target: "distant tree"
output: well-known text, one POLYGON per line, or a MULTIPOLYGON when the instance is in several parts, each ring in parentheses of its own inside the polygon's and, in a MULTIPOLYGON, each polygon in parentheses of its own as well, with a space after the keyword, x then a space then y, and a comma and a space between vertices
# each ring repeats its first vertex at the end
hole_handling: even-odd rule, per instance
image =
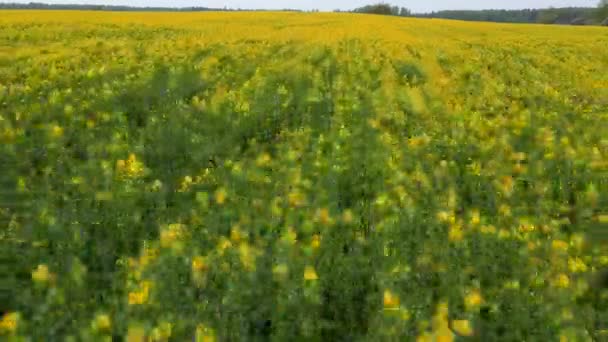
POLYGON ((604 21, 608 19, 608 0, 600 0, 600 2, 598 4, 597 18, 601 21, 604 20, 604 21))
POLYGON ((409 13, 409 10, 404 8, 400 8, 397 6, 392 6, 389 4, 380 2, 376 4, 364 6, 356 9, 352 12, 359 13, 376 14, 383 15, 388 15, 399 16, 403 13, 409 13))
POLYGON ((543 10, 539 13, 538 18, 538 22, 544 24, 552 24, 556 23, 559 18, 559 14, 557 12, 554 8, 548 8, 550 9, 543 10))

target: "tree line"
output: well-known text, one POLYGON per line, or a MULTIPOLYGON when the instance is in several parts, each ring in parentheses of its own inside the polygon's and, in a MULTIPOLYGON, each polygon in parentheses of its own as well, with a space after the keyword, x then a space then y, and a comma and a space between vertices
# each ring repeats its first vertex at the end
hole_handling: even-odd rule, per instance
POLYGON ((369 5, 354 9, 350 12, 360 13, 428 18, 435 18, 450 19, 470 21, 482 21, 512 23, 531 23, 552 24, 575 25, 608 25, 608 0, 601 0, 597 8, 591 7, 572 7, 540 9, 502 10, 498 9, 486 10, 447 10, 428 13, 423 13, 415 14, 406 8, 402 7, 392 6, 386 3, 381 3, 369 5))
MULTIPOLYGON (((262 9, 239 9, 225 8, 195 7, 183 7, 179 8, 171 7, 139 7, 120 5, 104 5, 82 4, 51 4, 31 2, 29 3, 0 3, 0 9, 25 9, 48 10, 79 10, 102 11, 142 11, 153 12, 157 11, 168 12, 177 12, 181 11, 186 12, 209 11, 269 11, 262 9)), ((280 11, 288 11, 301 12, 301 10, 293 9, 283 9, 280 11)))

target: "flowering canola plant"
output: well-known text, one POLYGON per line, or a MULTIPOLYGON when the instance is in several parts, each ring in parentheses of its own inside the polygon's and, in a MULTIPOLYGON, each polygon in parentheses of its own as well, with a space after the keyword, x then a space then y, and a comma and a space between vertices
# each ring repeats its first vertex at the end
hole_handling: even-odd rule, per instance
POLYGON ((608 330, 608 293, 605 286, 588 281, 608 266, 608 91, 600 85, 608 71, 608 35, 603 28, 473 23, 337 13, 134 13, 59 11, 0 11, 0 207, 0 259, 9 263, 0 285, 0 340, 80 340, 175 341, 286 340, 396 340, 451 341, 459 339, 569 341, 601 340, 608 330))

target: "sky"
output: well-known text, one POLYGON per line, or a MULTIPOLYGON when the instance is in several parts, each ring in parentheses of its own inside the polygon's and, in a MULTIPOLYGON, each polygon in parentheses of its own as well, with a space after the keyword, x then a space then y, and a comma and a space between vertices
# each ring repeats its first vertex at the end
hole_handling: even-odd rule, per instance
MULTIPOLYGON (((380 2, 373 0, 363 1, 349 0, 285 0, 281 1, 273 0, 82 0, 78 1, 70 0, 30 0, 24 1, 14 0, 4 1, 0 0, 0 2, 24 3, 33 2, 42 2, 52 4, 90 4, 123 5, 142 7, 148 6, 171 7, 197 7, 263 9, 279 9, 286 8, 307 10, 316 9, 327 11, 338 9, 347 10, 373 3, 380 2)), ((544 8, 551 7, 595 7, 600 0, 457 0, 411 0, 407 1, 387 0, 389 4, 408 8, 415 13, 454 9, 498 9, 544 8)))

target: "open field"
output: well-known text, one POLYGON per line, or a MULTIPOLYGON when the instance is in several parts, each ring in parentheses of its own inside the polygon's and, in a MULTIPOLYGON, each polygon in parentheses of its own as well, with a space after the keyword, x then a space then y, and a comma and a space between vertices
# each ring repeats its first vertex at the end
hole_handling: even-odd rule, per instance
POLYGON ((271 13, 139 13, 48 11, 2 11, 0 21, 0 340, 19 341, 144 341, 360 341, 575 341, 608 340, 608 285, 597 281, 597 272, 608 267, 608 32, 606 28, 474 23, 347 14, 271 13))

